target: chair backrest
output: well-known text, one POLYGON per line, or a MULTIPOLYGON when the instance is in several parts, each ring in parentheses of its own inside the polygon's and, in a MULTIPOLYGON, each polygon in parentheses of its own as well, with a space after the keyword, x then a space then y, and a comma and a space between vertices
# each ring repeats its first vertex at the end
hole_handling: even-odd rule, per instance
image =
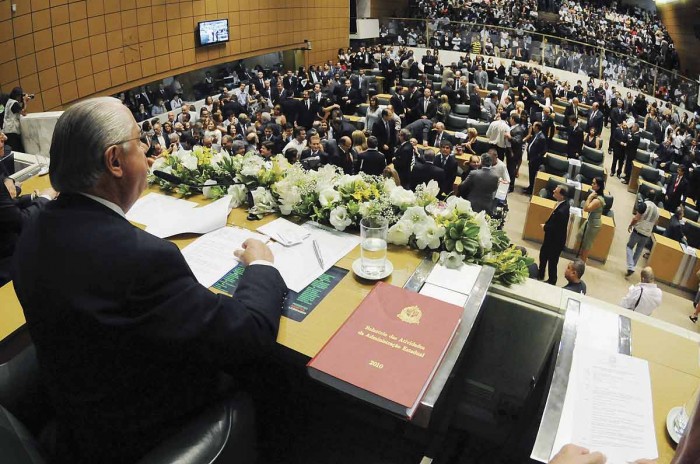
POLYGON ((661 192, 660 187, 651 185, 650 183, 640 182, 638 189, 638 200, 649 200, 656 204, 660 200, 661 192), (653 195, 651 194, 652 190, 655 191, 653 195))
POLYGON ((455 106, 454 104, 453 112, 456 114, 465 116, 469 114, 469 105, 461 104, 456 104, 455 106))
POLYGON ((604 154, 602 150, 598 150, 584 145, 582 149, 581 156, 581 161, 591 164, 599 166, 603 165, 604 159, 604 154))
POLYGON ((685 221, 685 224, 683 226, 683 232, 687 239, 688 245, 694 248, 700 248, 700 225, 694 222, 690 221, 685 221))
POLYGON ((688 206, 684 206, 684 217, 692 221, 698 222, 699 217, 699 213, 698 210, 688 206))
POLYGON ((559 113, 555 113, 554 119, 556 124, 560 125, 564 125, 565 124, 565 120, 564 115, 559 113))
POLYGON ((638 148, 635 156, 635 160, 640 162, 644 164, 649 164, 650 162, 650 153, 644 150, 639 149, 638 148))
POLYGON ((476 129, 479 136, 480 135, 485 135, 487 131, 490 124, 491 123, 485 122, 469 122, 467 127, 472 127, 476 129))
POLYGON ((590 185, 595 177, 604 178, 604 169, 602 167, 584 162, 582 162, 580 172, 581 178, 581 182, 585 183, 590 185))
POLYGON ((639 148, 644 150, 649 151, 649 146, 650 140, 645 138, 641 138, 640 141, 639 148))
POLYGON ((676 173, 679 165, 680 164, 676 162, 672 162, 669 167, 669 172, 673 174, 674 173, 676 173))
POLYGON ((658 170, 651 167, 643 166, 640 172, 640 177, 646 181, 656 184, 660 180, 661 176, 658 170))
POLYGON ((558 180, 553 178, 549 178, 545 186, 539 193, 541 197, 549 199, 553 199, 553 193, 557 186, 567 186, 567 184, 558 180))
POLYGON ((447 129, 451 130, 460 131, 467 127, 467 118, 459 116, 451 112, 447 117, 445 125, 447 129))
POLYGON ((648 151, 653 152, 654 152, 658 149, 659 145, 659 144, 654 141, 649 141, 648 144, 648 151))
POLYGON ((490 144, 488 140, 482 137, 478 137, 474 143, 472 145, 473 150, 478 154, 480 155, 487 152, 490 148, 490 144))
POLYGON ((362 104, 357 107, 357 114, 360 116, 366 116, 369 105, 365 104, 362 104))
POLYGON ((614 201, 614 197, 611 195, 602 194, 605 202, 605 205, 603 209, 603 215, 604 215, 608 216, 611 211, 614 201))
POLYGON ((389 105, 390 103, 389 99, 385 97, 383 97, 377 96, 377 100, 379 105, 389 105))
POLYGON ((551 156, 546 156, 544 164, 545 172, 558 176, 562 177, 568 173, 569 165, 568 160, 561 159, 557 157, 551 156))
POLYGON ((567 142, 557 137, 553 137, 549 142, 548 147, 548 151, 558 154, 566 155, 567 151, 567 142))
POLYGON ((403 85, 408 87, 409 86, 417 83, 416 79, 403 79, 403 85))
POLYGON ((641 139, 652 140, 654 140, 654 136, 651 132, 644 130, 640 130, 640 135, 641 139))

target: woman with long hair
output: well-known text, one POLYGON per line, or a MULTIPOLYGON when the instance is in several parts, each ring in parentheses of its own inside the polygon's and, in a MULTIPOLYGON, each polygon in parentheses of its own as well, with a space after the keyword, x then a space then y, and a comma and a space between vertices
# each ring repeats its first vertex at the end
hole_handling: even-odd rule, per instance
POLYGON ((578 234, 581 238, 579 253, 579 257, 586 263, 589 253, 602 225, 602 213, 605 206, 605 200, 603 196, 605 184, 601 177, 597 177, 592 180, 591 190, 583 205, 583 210, 588 213, 588 218, 579 230, 578 234))

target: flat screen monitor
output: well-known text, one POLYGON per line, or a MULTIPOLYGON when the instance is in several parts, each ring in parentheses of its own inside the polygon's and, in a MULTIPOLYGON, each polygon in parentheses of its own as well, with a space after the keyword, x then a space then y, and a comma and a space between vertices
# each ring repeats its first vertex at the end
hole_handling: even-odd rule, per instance
POLYGON ((229 41, 228 19, 216 20, 199 22, 198 27, 198 43, 203 46, 207 46, 227 42, 229 41))

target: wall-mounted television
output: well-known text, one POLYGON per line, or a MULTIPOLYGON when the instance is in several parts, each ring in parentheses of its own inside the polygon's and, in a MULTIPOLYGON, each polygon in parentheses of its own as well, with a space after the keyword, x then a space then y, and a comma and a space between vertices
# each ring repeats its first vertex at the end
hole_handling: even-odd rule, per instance
POLYGON ((203 21, 198 23, 197 32, 197 37, 199 45, 206 46, 228 42, 229 38, 228 19, 218 19, 220 20, 203 21))

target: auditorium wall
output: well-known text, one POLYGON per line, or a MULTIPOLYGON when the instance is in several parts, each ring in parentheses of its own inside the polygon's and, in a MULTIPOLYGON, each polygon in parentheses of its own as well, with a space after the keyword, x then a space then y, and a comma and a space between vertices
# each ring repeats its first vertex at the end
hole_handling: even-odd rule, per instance
POLYGON ((21 85, 26 92, 37 94, 29 109, 33 112, 59 109, 73 101, 93 95, 109 95, 163 78, 201 68, 274 51, 301 48, 306 40, 311 41, 312 50, 304 52, 306 64, 316 64, 329 59, 336 59, 338 49, 348 45, 349 25, 349 4, 344 0, 168 0, 23 0, 15 2, 0 0, 0 90, 8 93, 13 86, 21 85), (200 20, 229 19, 230 41, 224 45, 203 48, 195 46, 195 29, 200 20))
POLYGON ((673 1, 669 2, 657 2, 657 8, 658 14, 671 35, 678 52, 681 64, 681 72, 689 77, 696 79, 700 73, 700 56, 697 52, 700 41, 698 33, 700 33, 700 15, 698 14, 700 9, 700 0, 691 0, 682 2, 673 1))
POLYGON ((372 0, 370 8, 372 18, 397 17, 408 17, 408 10, 409 0, 372 0))

